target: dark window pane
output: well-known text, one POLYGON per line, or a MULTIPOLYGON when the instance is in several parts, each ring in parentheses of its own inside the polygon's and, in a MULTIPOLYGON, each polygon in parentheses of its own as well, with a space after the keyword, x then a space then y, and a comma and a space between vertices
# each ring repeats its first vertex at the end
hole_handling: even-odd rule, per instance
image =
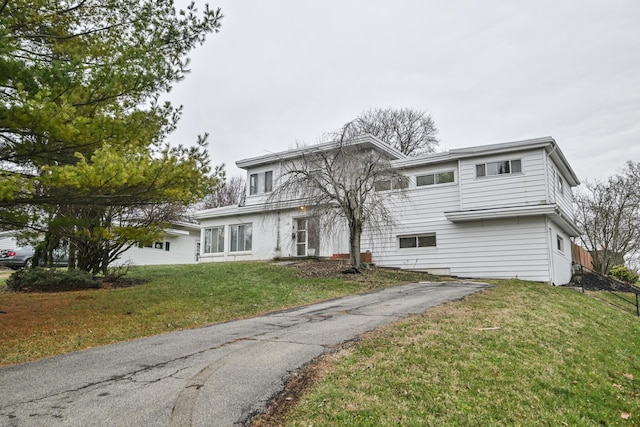
POLYGON ((451 171, 450 172, 446 172, 438 173, 436 176, 436 183, 440 184, 454 182, 454 173, 455 172, 451 171))
POLYGON ((399 244, 400 248, 415 248, 416 246, 416 237, 400 237, 399 240, 399 244))
POLYGON ((436 246, 436 236, 434 235, 426 235, 424 236, 418 236, 418 247, 431 247, 436 246))
POLYGON ((514 173, 522 173, 521 160, 512 160, 511 163, 511 172, 514 173))
POLYGON ((272 191, 272 187, 273 173, 272 171, 265 172, 264 192, 270 192, 272 191))
POLYGON ((251 174, 250 177, 250 194, 256 194, 258 189, 258 175, 256 174, 251 174))
POLYGON ((498 165, 498 174, 506 174, 510 173, 510 163, 509 161, 505 161, 503 162, 499 162, 498 165))
POLYGON ((476 176, 478 177, 482 177, 486 176, 485 165, 483 164, 480 164, 476 165, 476 176))
POLYGON ((383 181, 379 181, 374 184, 375 191, 386 191, 391 189, 391 181, 389 180, 385 180, 383 181))
POLYGON ((416 182, 417 186, 433 185, 435 183, 433 174, 429 174, 431 175, 427 175, 419 176, 417 177, 416 182))

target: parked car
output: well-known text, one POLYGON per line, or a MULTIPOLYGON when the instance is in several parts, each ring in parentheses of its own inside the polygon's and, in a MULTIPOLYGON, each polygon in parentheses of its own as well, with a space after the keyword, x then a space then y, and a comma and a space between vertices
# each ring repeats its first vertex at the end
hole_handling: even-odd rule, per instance
MULTIPOLYGON (((35 252, 34 248, 30 246, 27 246, 14 249, 0 249, 0 265, 14 269, 27 268, 30 266, 30 262, 35 252)), ((66 266, 68 262, 68 257, 66 253, 54 253, 54 258, 53 262, 54 266, 66 266)))

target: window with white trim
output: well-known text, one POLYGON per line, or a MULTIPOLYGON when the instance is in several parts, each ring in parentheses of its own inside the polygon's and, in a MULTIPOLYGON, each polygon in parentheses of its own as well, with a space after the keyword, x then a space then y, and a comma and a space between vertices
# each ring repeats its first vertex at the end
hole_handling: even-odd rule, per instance
POLYGON ((400 249, 413 248, 432 247, 436 247, 436 233, 425 233, 423 234, 404 236, 398 236, 398 244, 400 249))
POLYGON ((257 194, 258 190, 258 174, 251 174, 250 177, 249 181, 250 195, 257 194))
POLYGON ((252 247, 252 223, 248 223, 244 224, 232 225, 230 227, 230 246, 229 251, 234 252, 251 251, 252 247))
POLYGON ((452 169, 451 171, 432 173, 433 174, 421 175, 416 177, 416 186, 423 186, 434 185, 439 184, 450 183, 454 182, 454 172, 452 169))
POLYGON ((254 195, 260 193, 267 193, 272 192, 273 188, 273 171, 266 171, 266 172, 250 174, 249 179, 249 194, 254 195))
POLYGON ((564 252, 564 240, 560 235, 556 235, 557 250, 560 252, 564 252))
POLYGON ((222 226, 220 227, 213 227, 204 229, 204 242, 203 253, 207 254, 212 253, 224 253, 224 227, 222 226))
POLYGON ((264 173, 264 182, 263 191, 266 193, 271 192, 273 187, 273 171, 268 171, 264 173))
POLYGON ((385 191, 399 189, 404 189, 408 188, 409 184, 408 178, 402 176, 398 176, 390 179, 382 180, 375 182, 374 187, 374 191, 385 191))
POLYGON ((522 172, 522 159, 515 159, 513 160, 508 160, 496 162, 492 162, 477 164, 475 165, 476 169, 476 177, 482 177, 499 175, 506 174, 513 174, 522 172))
POLYGON ((557 175, 557 185, 559 193, 562 194, 564 193, 564 185, 562 176, 561 176, 559 172, 557 175))

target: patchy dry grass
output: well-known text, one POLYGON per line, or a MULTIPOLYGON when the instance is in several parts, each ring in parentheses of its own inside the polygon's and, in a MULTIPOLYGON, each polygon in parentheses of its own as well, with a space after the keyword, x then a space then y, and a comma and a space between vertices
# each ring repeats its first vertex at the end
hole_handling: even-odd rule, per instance
POLYGON ((640 319, 572 290, 521 281, 495 281, 497 287, 464 300, 437 307, 422 315, 411 318, 370 334, 335 360, 326 361, 321 378, 286 416, 259 425, 317 426, 324 425, 376 426, 407 425, 495 426, 528 425, 572 426, 577 425, 640 425, 640 319))
POLYGON ((128 288, 52 293, 22 293, 0 292, 0 365, 23 362, 39 358, 140 337, 260 314, 266 312, 310 303, 395 284, 425 279, 425 274, 382 271, 375 271, 362 275, 334 275, 330 277, 304 277, 299 269, 262 263, 217 263, 195 265, 140 267, 134 269, 129 276, 148 280, 146 284, 128 288))

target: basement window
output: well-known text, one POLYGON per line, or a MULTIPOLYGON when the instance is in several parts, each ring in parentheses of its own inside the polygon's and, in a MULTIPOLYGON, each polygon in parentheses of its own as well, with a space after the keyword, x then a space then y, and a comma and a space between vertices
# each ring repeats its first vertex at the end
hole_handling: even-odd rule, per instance
POLYGON ((423 234, 408 236, 398 236, 398 243, 400 249, 414 248, 431 247, 436 247, 436 233, 427 233, 423 234))

